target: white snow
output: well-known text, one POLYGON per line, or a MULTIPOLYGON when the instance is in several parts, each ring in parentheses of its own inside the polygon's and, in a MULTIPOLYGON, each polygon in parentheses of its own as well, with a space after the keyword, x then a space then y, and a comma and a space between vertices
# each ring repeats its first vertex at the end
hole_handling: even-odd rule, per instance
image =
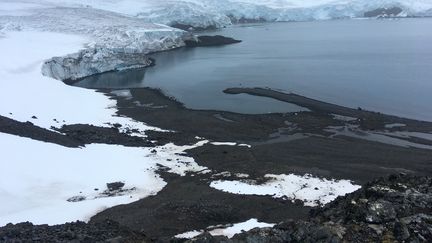
MULTIPOLYGON (((240 233, 244 231, 248 231, 255 228, 261 228, 272 227, 276 224, 262 223, 264 222, 258 222, 258 220, 254 218, 250 219, 250 220, 232 225, 227 227, 217 226, 211 226, 206 229, 211 235, 216 236, 222 235, 231 238, 236 234, 240 233)), ((193 230, 195 231, 191 231, 176 235, 175 237, 178 238, 191 238, 195 237, 204 232, 204 230, 193 230)))
POLYGON ((213 188, 226 192, 238 194, 253 195, 270 195, 276 198, 286 198, 290 200, 302 200, 306 206, 315 206, 327 204, 338 197, 357 190, 361 187, 348 180, 331 180, 314 177, 310 175, 298 176, 300 175, 289 174, 273 175, 269 174, 264 176, 270 180, 263 184, 258 185, 253 181, 228 181, 222 180, 214 181, 209 185, 213 188))
POLYGON ((0 170, 2 174, 0 178, 0 200, 2 204, 0 211, 0 227, 10 222, 14 223, 28 221, 39 224, 56 224, 78 220, 86 220, 95 213, 108 207, 132 202, 144 197, 155 194, 167 184, 154 171, 158 169, 158 164, 168 167, 171 173, 183 175, 188 171, 199 171, 206 168, 197 165, 192 158, 179 155, 183 151, 200 145, 179 147, 170 144, 156 149, 159 153, 151 153, 152 148, 133 148, 114 145, 94 144, 88 145, 84 148, 68 148, 61 146, 6 134, 0 133, 0 143, 3 161, 0 165, 0 170), (106 188, 106 183, 116 182, 118 181, 125 183, 124 189, 134 189, 113 197, 107 197, 101 194, 106 188), (69 202, 66 200, 81 195, 85 200, 78 202, 69 202))
POLYGON ((118 123, 134 127, 140 130, 153 129, 141 123, 134 122, 128 118, 115 116, 116 110, 111 108, 115 103, 102 94, 89 90, 67 86, 60 81, 45 77, 41 73, 41 68, 43 61, 53 56, 58 56, 77 51, 82 48, 87 39, 80 36, 47 32, 22 31, 20 32, 6 32, 4 38, 0 38, 0 51, 2 55, 0 59, 0 75, 2 79, 0 83, 0 88, 3 92, 0 98, 0 102, 7 105, 0 106, 0 114, 21 121, 30 121, 39 126, 46 128, 53 126, 59 127, 65 123, 69 124, 84 123, 105 126, 109 123, 118 123), (30 119, 34 114, 38 119, 30 119), (58 123, 52 120, 55 118, 58 123))

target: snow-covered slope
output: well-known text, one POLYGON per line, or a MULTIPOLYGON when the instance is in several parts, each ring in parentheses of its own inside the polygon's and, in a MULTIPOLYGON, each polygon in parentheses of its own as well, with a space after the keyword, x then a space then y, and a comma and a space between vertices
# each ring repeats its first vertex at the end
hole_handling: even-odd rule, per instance
MULTIPOLYGON (((429 16, 432 8, 432 0, 167 0, 163 1, 155 0, 92 0, 88 1, 76 0, 63 0, 60 4, 70 6, 83 6, 117 12, 131 16, 137 16, 148 22, 158 23, 171 25, 177 23, 199 27, 219 27, 228 25, 234 22, 243 21, 263 20, 268 21, 291 21, 322 20, 338 18, 343 18, 364 17, 365 12, 381 9, 396 7, 402 10, 397 16, 429 16)), ((52 5, 59 5, 59 1, 49 0, 42 1, 52 5)))

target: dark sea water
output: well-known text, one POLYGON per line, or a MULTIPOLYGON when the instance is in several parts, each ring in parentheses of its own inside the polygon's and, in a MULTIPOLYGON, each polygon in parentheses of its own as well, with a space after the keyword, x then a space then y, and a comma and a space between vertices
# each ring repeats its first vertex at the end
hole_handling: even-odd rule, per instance
POLYGON ((315 22, 281 23, 235 26, 210 33, 223 35, 243 40, 243 43, 220 47, 200 48, 186 48, 152 55, 158 61, 156 66, 148 69, 106 74, 82 80, 77 86, 89 88, 125 88, 148 87, 160 88, 167 94, 176 98, 190 108, 226 110, 243 113, 258 113, 296 111, 299 107, 265 98, 245 95, 228 95, 221 92, 227 87, 266 87, 294 93, 345 106, 356 107, 407 117, 432 121, 432 19, 344 20, 315 22))

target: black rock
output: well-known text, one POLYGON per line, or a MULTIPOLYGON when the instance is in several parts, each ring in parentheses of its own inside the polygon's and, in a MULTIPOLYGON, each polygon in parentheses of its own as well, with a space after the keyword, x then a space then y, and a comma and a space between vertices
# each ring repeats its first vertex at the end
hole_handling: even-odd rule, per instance
MULTIPOLYGON (((377 180, 367 184, 361 189, 344 197, 340 197, 324 207, 313 209, 308 221, 289 221, 281 223, 272 228, 258 228, 236 235, 231 239, 224 240, 224 242, 331 242, 432 242, 432 194, 432 177, 421 177, 399 174, 377 180)), ((201 235, 187 242, 214 242, 210 235, 201 235)))
POLYGON ((117 191, 122 189, 125 185, 125 183, 121 182, 114 182, 112 183, 107 183, 107 187, 109 191, 117 191))
POLYGON ((78 202, 86 200, 86 197, 82 196, 76 196, 72 197, 66 200, 69 202, 78 202))
POLYGON ((232 44, 239 43, 242 41, 231 38, 219 35, 215 35, 217 36, 199 36, 198 35, 197 40, 186 40, 185 43, 187 47, 199 47, 214 46, 218 46, 232 44))
POLYGON ((211 25, 207 27, 200 27, 194 26, 187 24, 178 23, 174 23, 170 25, 171 27, 176 28, 187 31, 198 31, 213 30, 217 29, 217 27, 213 25, 211 25))
POLYGON ((395 17, 403 11, 401 8, 397 7, 393 7, 391 8, 380 8, 370 11, 364 13, 364 17, 370 18, 373 17, 387 18, 388 17, 395 17))

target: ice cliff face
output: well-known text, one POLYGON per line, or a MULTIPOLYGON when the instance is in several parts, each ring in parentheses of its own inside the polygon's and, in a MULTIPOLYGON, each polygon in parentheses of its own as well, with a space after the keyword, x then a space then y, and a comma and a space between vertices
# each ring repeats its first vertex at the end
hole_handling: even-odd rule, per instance
MULTIPOLYGON (((260 0, 187 0, 167 1, 145 0, 142 3, 135 5, 136 7, 133 11, 123 9, 118 11, 141 18, 147 22, 158 23, 169 25, 179 25, 192 26, 198 28, 206 28, 210 27, 217 28, 240 22, 273 21, 302 21, 323 20, 345 18, 367 17, 365 13, 381 9, 388 9, 397 8, 401 10, 395 15, 388 15, 401 17, 414 16, 429 16, 432 11, 432 0, 426 0, 319 0, 260 0)), ((97 8, 102 8, 116 11, 114 6, 121 5, 132 0, 119 0, 99 5, 99 1, 93 1, 91 6, 97 8)))
POLYGON ((90 8, 58 7, 31 10, 28 14, 17 16, 0 16, 0 25, 6 31, 33 30, 64 33, 86 36, 89 42, 80 52, 62 57, 56 57, 46 61, 42 68, 43 74, 60 80, 77 79, 99 73, 124 69, 145 67, 153 63, 146 55, 148 53, 176 48, 184 45, 184 40, 191 39, 191 35, 184 31, 159 24, 150 24, 140 19, 102 10, 90 8))
POLYGON ((147 67, 153 65, 153 60, 140 53, 131 53, 117 52, 110 49, 98 48, 89 48, 76 53, 61 57, 55 57, 45 62, 42 67, 42 71, 43 75, 55 78, 61 80, 74 80, 101 73, 112 71, 117 71, 127 69, 147 67))

